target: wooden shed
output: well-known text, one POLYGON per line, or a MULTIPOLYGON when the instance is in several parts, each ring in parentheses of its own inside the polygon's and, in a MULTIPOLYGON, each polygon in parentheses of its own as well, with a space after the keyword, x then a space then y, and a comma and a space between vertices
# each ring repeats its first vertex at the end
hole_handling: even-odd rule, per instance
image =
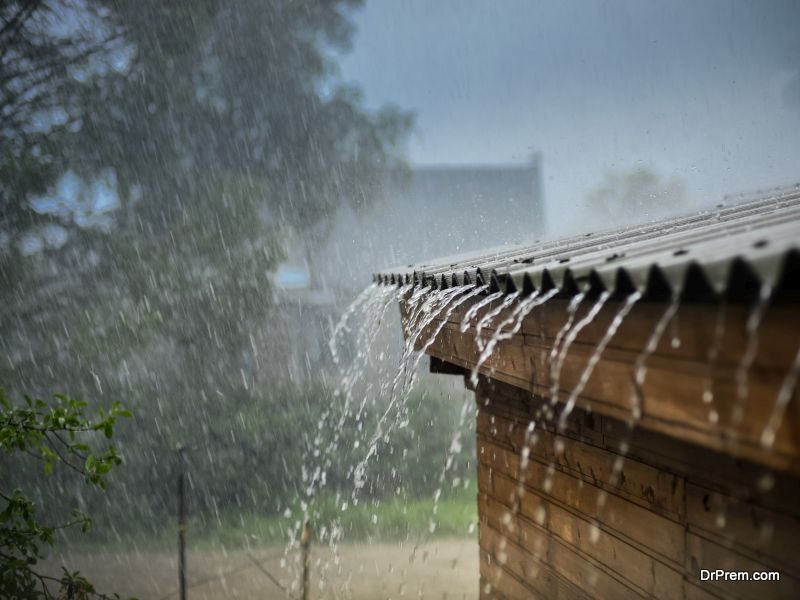
POLYGON ((720 206, 698 214, 617 230, 522 246, 376 274, 379 283, 404 286, 406 300, 400 304, 406 336, 430 356, 431 371, 462 375, 475 392, 477 407, 477 457, 481 598, 800 598, 800 412, 797 388, 800 354, 800 187, 720 206))

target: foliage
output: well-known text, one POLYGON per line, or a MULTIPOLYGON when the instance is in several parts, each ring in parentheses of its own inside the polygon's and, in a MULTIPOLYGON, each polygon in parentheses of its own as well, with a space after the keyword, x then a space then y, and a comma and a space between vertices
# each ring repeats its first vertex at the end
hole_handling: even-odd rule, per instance
MULTIPOLYGON (((452 490, 435 504, 431 496, 391 497, 383 499, 369 499, 356 504, 349 503, 343 511, 343 498, 330 494, 317 498, 311 525, 319 541, 326 532, 326 527, 335 522, 344 532, 348 541, 365 540, 397 540, 434 537, 463 537, 471 533, 477 520, 476 485, 472 484, 452 490)), ((266 516, 249 513, 230 515, 217 525, 196 523, 196 527, 189 526, 193 547, 216 546, 223 544, 228 547, 252 544, 254 539, 263 544, 286 542, 292 529, 296 528, 296 520, 303 515, 302 506, 294 505, 284 515, 266 516)))
POLYGON ((76 103, 79 90, 93 82, 107 67, 104 60, 119 49, 117 33, 108 28, 96 3, 71 0, 9 0, 0 6, 0 144, 0 229, 11 238, 1 245, 0 253, 18 254, 17 245, 23 235, 46 225, 70 226, 74 224, 68 212, 41 213, 34 210, 32 202, 36 195, 45 193, 63 171, 64 163, 62 149, 69 137, 80 124, 80 108, 76 103))
MULTIPOLYGON (((365 499, 357 504, 350 503, 343 512, 343 497, 330 494, 321 495, 315 504, 312 525, 318 540, 327 525, 336 522, 342 527, 348 541, 371 540, 389 541, 416 538, 460 537, 472 534, 477 520, 476 483, 472 481, 456 488, 452 488, 435 504, 432 495, 417 497, 411 494, 407 496, 365 499)), ((249 508, 228 511, 216 518, 203 514, 191 516, 186 527, 187 540, 192 550, 197 551, 265 545, 285 544, 296 529, 297 521, 304 513, 301 505, 295 501, 284 514, 268 514, 249 508)), ((101 540, 103 552, 125 551, 133 545, 143 552, 170 552, 175 545, 174 531, 162 528, 155 532, 148 532, 139 528, 125 536, 123 540, 101 540)), ((71 546, 87 552, 98 552, 97 540, 83 538, 71 546)))
MULTIPOLYGON (((100 45, 84 62, 60 64, 70 86, 54 76, 50 103, 67 112, 63 127, 52 127, 38 150, 6 162, 2 180, 21 182, 0 206, 0 330, 5 331, 0 346, 9 359, 0 363, 0 377, 42 395, 65 388, 84 396, 125 396, 136 413, 136 432, 115 438, 130 460, 115 481, 119 503, 91 493, 83 499, 94 514, 102 512, 114 523, 159 527, 173 509, 174 447, 187 445, 196 487, 189 490, 200 511, 235 510, 244 505, 268 504, 271 512, 294 491, 300 466, 298 446, 314 425, 313 411, 330 396, 317 382, 284 384, 291 337, 281 335, 283 315, 270 276, 285 254, 284 241, 290 233, 310 246, 324 237, 335 212, 342 206, 367 207, 386 181, 403 175, 402 143, 411 125, 411 115, 394 107, 367 111, 357 89, 337 83, 335 57, 347 48, 352 35, 351 11, 362 3, 355 0, 244 1, 201 0, 189 3, 105 0, 32 0, 7 5, 30 7, 29 33, 51 43, 55 33, 38 25, 54 7, 69 4, 100 45), (24 256, 14 242, 42 223, 53 221, 70 231, 65 242, 24 256), (103 181, 109 198, 102 215, 77 213, 95 202, 92 189, 103 181), (54 187, 68 177, 76 183, 74 197, 59 204, 54 187), (5 218, 13 213, 29 217, 30 223, 5 218)), ((45 497, 57 499, 64 474, 57 473, 39 488, 45 497)), ((24 122, 7 134, 34 149, 24 122)), ((31 483, 25 474, 0 468, 4 479, 31 483)), ((0 112, 13 100, 1 97, 0 112)))
MULTIPOLYGON (((132 416, 116 402, 107 413, 101 409, 94 420, 85 416, 86 403, 59 394, 52 405, 25 395, 22 406, 12 406, 0 388, 0 450, 9 455, 20 453, 33 456, 42 463, 45 475, 52 475, 54 466, 62 466, 80 475, 88 485, 104 489, 106 475, 123 461, 112 444, 99 451, 93 450, 88 439, 93 434, 101 434, 107 439, 112 438, 117 418, 132 416)), ((107 597, 97 593, 92 584, 78 573, 64 569, 60 579, 34 571, 39 560, 43 558, 46 548, 53 545, 55 531, 78 526, 86 534, 93 523, 82 511, 75 510, 71 519, 58 525, 48 524, 38 518, 35 504, 19 489, 0 491, 5 507, 0 514, 0 596, 8 598, 24 598, 53 597, 52 588, 57 587, 60 597, 76 598, 107 597)))

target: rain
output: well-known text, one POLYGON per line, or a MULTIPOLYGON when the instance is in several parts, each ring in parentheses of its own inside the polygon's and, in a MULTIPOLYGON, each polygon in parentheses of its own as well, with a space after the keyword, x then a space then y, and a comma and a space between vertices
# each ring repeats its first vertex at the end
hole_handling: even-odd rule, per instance
POLYGON ((800 180, 800 7, 796 3, 577 1, 555 3, 403 0, 250 0, 167 3, 157 0, 7 0, 0 10, 0 598, 322 598, 795 597, 800 591, 798 484, 800 180))

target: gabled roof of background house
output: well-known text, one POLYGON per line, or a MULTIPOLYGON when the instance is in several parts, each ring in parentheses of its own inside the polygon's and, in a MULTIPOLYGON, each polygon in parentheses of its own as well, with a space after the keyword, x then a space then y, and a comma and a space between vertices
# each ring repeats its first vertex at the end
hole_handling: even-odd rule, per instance
POLYGON ((479 250, 487 246, 509 242, 520 243, 544 232, 544 202, 542 188, 541 161, 536 155, 529 162, 514 164, 498 164, 418 165, 411 167, 408 179, 382 187, 382 191, 365 210, 353 210, 349 207, 337 211, 334 225, 324 247, 315 251, 312 277, 343 290, 343 297, 350 298, 355 291, 362 288, 364 274, 391 263, 408 264, 447 254, 479 250))
POLYGON ((661 300, 676 294, 689 301, 713 300, 720 297, 738 298, 749 297, 765 285, 775 289, 800 289, 800 184, 760 195, 735 197, 711 210, 614 230, 579 235, 557 240, 517 245, 436 260, 428 263, 384 270, 373 276, 379 283, 427 285, 437 288, 489 282, 493 289, 510 293, 517 290, 527 293, 557 288, 564 294, 609 292, 616 297, 625 297, 638 289, 646 299, 661 300))

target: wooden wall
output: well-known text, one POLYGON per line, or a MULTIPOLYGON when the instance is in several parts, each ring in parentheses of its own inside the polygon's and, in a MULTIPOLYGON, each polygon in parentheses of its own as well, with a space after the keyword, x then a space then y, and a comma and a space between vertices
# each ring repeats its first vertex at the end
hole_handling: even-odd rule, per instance
MULTIPOLYGON (((800 477, 800 386, 794 389, 772 446, 761 445, 760 437, 775 410, 779 390, 797 354, 800 341, 800 303, 774 303, 767 309, 754 337, 747 335, 747 323, 754 312, 746 305, 711 306, 702 304, 682 304, 652 355, 646 360, 647 376, 641 388, 642 402, 639 427, 791 472, 800 477), (751 366, 745 370, 747 382, 744 399, 740 399, 737 381, 743 357, 755 349, 751 366), (700 401, 707 389, 714 392, 710 402, 700 401), (710 359, 710 348, 716 348, 716 359, 710 359), (737 407, 742 410, 742 418, 736 418, 737 407)), ((666 307, 658 303, 642 302, 636 305, 612 338, 577 400, 577 405, 622 421, 629 418, 635 393, 633 383, 636 363, 666 307)), ((512 338, 501 341, 479 371, 483 374, 541 396, 550 395, 553 345, 567 317, 566 300, 555 298, 530 312, 512 338)), ((464 333, 460 325, 470 303, 466 303, 446 313, 447 322, 435 320, 417 338, 417 348, 441 361, 470 370, 475 366, 480 353, 476 345, 474 326, 464 333)), ((572 343, 560 371, 559 400, 564 402, 580 381, 588 361, 620 308, 620 303, 609 301, 572 343)), ((587 314, 593 303, 587 300, 581 304, 575 318, 576 322, 587 314)), ((495 318, 492 325, 500 323, 515 309, 513 304, 495 318)), ((487 340, 494 327, 486 326, 481 335, 487 340)), ((498 303, 485 307, 473 324, 498 303)))
POLYGON ((541 400, 515 386, 482 377, 476 391, 480 548, 481 598, 760 598, 800 598, 800 479, 653 431, 639 430, 631 433, 628 426, 612 417, 575 410, 564 433, 536 426, 527 465, 521 469, 521 454, 531 417, 541 400), (700 569, 780 571, 780 582, 700 582, 700 569), (615 462, 622 467, 613 478, 615 462))

